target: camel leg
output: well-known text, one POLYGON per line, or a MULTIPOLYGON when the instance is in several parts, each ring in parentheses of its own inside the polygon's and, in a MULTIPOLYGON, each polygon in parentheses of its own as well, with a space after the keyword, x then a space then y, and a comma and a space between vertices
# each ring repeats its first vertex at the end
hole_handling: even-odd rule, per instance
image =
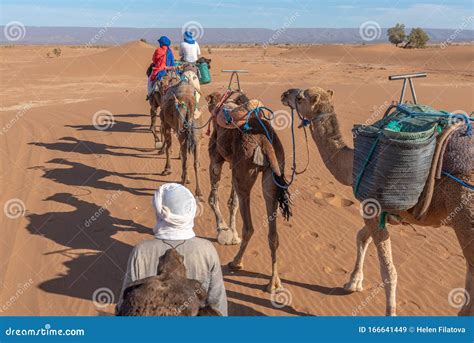
POLYGON ((193 148, 194 162, 194 168, 196 184, 195 196, 197 200, 202 201, 202 192, 200 188, 199 176, 200 158, 200 141, 198 138, 196 133, 194 133, 195 135, 195 139, 196 143, 194 149, 193 148))
POLYGON ((232 181, 238 196, 243 225, 242 232, 242 240, 239 251, 237 253, 233 261, 228 264, 229 268, 233 270, 239 270, 243 268, 242 259, 248 244, 254 232, 254 229, 251 216, 250 200, 251 190, 255 182, 258 175, 257 171, 251 167, 242 165, 238 168, 234 168, 232 173, 234 177, 232 181))
POLYGON ((393 262, 392 255, 391 243, 388 229, 380 229, 378 226, 378 218, 375 218, 365 221, 366 226, 371 233, 372 237, 377 249, 380 266, 381 275, 386 297, 386 315, 391 316, 396 316, 396 297, 397 273, 393 262))
POLYGON ((162 128, 165 139, 164 141, 164 145, 166 156, 166 162, 164 170, 161 175, 170 175, 171 173, 171 152, 172 140, 171 131, 166 125, 162 125, 162 128))
POLYGON ((233 244, 238 244, 242 241, 241 240, 238 235, 238 233, 236 227, 236 216, 239 205, 238 201, 238 197, 234 187, 232 184, 231 193, 228 201, 229 217, 230 229, 232 233, 233 241, 232 239, 233 244))
MULTIPOLYGON (((460 290, 451 294, 451 302, 456 306, 461 306, 458 316, 474 316, 474 200, 474 192, 458 184, 449 181, 445 186, 446 191, 445 194, 446 208, 448 209, 448 213, 452 214, 451 224, 454 229, 466 261, 466 277, 464 290, 460 290)), ((472 183, 472 178, 466 177, 464 181, 472 183)))
POLYGON ((268 240, 271 253, 272 263, 272 274, 271 279, 266 288, 268 292, 272 293, 280 291, 283 289, 281 283, 278 273, 277 264, 277 250, 279 246, 279 240, 276 221, 278 207, 277 196, 277 187, 273 181, 271 169, 267 169, 262 176, 262 186, 264 198, 266 206, 268 227, 269 227, 268 240))
POLYGON ((368 247, 372 241, 371 232, 369 231, 369 227, 365 226, 358 232, 356 241, 357 247, 357 256, 355 266, 350 278, 349 282, 344 285, 344 290, 351 292, 361 292, 363 289, 363 267, 366 253, 368 247))
POLYGON ((178 138, 180 145, 180 155, 182 167, 182 171, 181 182, 183 185, 191 183, 190 182, 188 175, 187 146, 185 137, 186 133, 184 132, 179 134, 178 138))

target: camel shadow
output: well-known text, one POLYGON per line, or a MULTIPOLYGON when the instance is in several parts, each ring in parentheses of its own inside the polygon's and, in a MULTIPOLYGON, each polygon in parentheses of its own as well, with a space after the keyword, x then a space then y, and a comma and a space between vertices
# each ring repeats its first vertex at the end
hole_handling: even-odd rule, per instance
POLYGON ((76 196, 69 193, 57 193, 43 200, 75 208, 71 211, 42 213, 26 215, 28 222, 27 229, 31 234, 41 236, 67 248, 54 251, 48 251, 43 255, 60 255, 69 258, 64 262, 65 270, 54 278, 40 283, 38 287, 46 292, 91 300, 95 291, 99 289, 108 289, 111 293, 112 301, 117 300, 125 271, 128 257, 133 247, 113 238, 117 233, 132 231, 144 234, 151 234, 152 230, 131 220, 114 217, 106 207, 101 207, 93 203, 80 199, 76 196))
POLYGON ((32 142, 28 144, 41 147, 51 150, 65 152, 73 152, 88 155, 104 155, 126 157, 149 158, 155 158, 156 156, 155 149, 137 148, 119 146, 115 146, 86 140, 81 140, 74 137, 61 137, 59 142, 54 143, 32 142), (120 152, 117 150, 127 150, 137 152, 135 153, 128 153, 120 152), (153 152, 153 154, 145 154, 148 152, 153 152))
MULTIPOLYGON (((148 125, 137 124, 126 121, 117 120, 117 118, 128 118, 142 116, 144 115, 132 114, 125 114, 123 115, 113 115, 113 124, 105 124, 107 129, 103 129, 109 132, 136 133, 145 133, 143 132, 149 133, 151 132, 148 125)), ((79 131, 98 131, 97 127, 91 122, 90 124, 74 125, 65 125, 65 127, 71 128, 75 129, 79 131)))
MULTIPOLYGON (((328 287, 315 284, 309 284, 297 281, 290 280, 281 278, 282 283, 307 289, 311 291, 316 292, 327 295, 338 296, 344 296, 352 293, 348 292, 341 287, 328 287)), ((243 270, 234 272, 235 271, 230 271, 226 266, 223 270, 224 277, 225 276, 237 275, 240 276, 270 280, 270 276, 267 275, 243 270)), ((224 278, 225 281, 250 288, 262 290, 262 285, 254 284, 229 278, 224 278)))
POLYGON ((79 162, 75 162, 57 158, 49 161, 46 163, 56 164, 70 168, 41 168, 44 172, 43 177, 62 184, 72 186, 82 186, 100 189, 127 192, 134 195, 141 195, 148 196, 152 195, 155 189, 145 188, 133 188, 124 186, 122 183, 117 183, 104 180, 112 176, 133 180, 157 182, 164 182, 163 180, 151 179, 144 176, 150 174, 130 173, 112 172, 104 169, 94 168, 79 162))

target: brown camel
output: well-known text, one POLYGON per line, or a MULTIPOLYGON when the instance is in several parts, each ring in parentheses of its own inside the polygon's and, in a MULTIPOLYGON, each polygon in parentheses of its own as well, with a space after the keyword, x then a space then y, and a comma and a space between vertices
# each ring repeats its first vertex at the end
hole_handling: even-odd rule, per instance
POLYGON ((141 280, 137 280, 124 290, 123 301, 117 313, 118 316, 199 316, 203 315, 210 316, 220 316, 220 312, 210 306, 201 308, 201 303, 207 298, 207 294, 199 281, 187 279, 183 256, 178 253, 175 249, 169 249, 160 259, 157 272, 157 276, 152 276, 141 280))
POLYGON ((159 137, 156 131, 156 119, 158 115, 158 110, 161 106, 162 100, 167 89, 181 80, 175 72, 170 72, 165 75, 161 81, 156 81, 158 82, 157 87, 154 88, 148 99, 150 106, 150 112, 151 120, 150 129, 154 137, 155 143, 155 147, 159 150, 159 154, 164 154, 163 141, 163 135, 161 131, 159 137))
MULTIPOLYGON (((216 216, 218 235, 218 243, 223 244, 237 244, 241 242, 240 249, 228 267, 233 270, 239 270, 243 268, 243 256, 254 231, 251 214, 250 195, 259 173, 262 173, 262 185, 267 214, 264 222, 268 223, 269 231, 268 237, 272 260, 272 276, 266 291, 273 292, 282 290, 277 268, 277 251, 279 243, 276 221, 277 207, 279 206, 286 220, 291 215, 288 190, 275 185, 274 179, 283 186, 287 186, 283 176, 285 159, 283 147, 278 137, 269 124, 264 124, 273 136, 273 145, 268 139, 258 122, 255 118, 249 121, 251 129, 244 132, 240 129, 226 129, 215 124, 209 145, 211 192, 209 198, 209 203, 216 216), (230 221, 230 229, 226 224, 219 209, 218 198, 218 190, 223 165, 226 161, 230 163, 232 171, 232 189, 229 201, 230 221), (241 241, 236 230, 235 215, 239 204, 243 223, 242 234, 243 240, 241 241), (265 157, 267 162, 257 165, 254 158, 256 154, 265 157)), ((219 92, 214 92, 206 97, 209 111, 213 112, 222 96, 219 92)), ((249 101, 243 94, 234 101, 239 105, 249 101)))
POLYGON ((188 153, 192 153, 194 157, 194 169, 196 181, 196 186, 195 195, 198 199, 202 197, 199 180, 199 167, 201 130, 200 129, 200 118, 195 118, 197 105, 196 96, 196 90, 192 83, 183 80, 168 89, 163 99, 160 112, 161 126, 161 130, 164 137, 164 141, 163 148, 166 154, 166 162, 164 170, 162 174, 167 175, 171 174, 171 150, 172 138, 171 129, 176 133, 180 146, 180 156, 182 167, 181 183, 185 184, 190 182, 188 176, 188 153))
MULTIPOLYGON (((307 119, 311 122, 310 126, 314 140, 326 166, 338 181, 348 186, 352 186, 352 167, 354 151, 346 145, 342 138, 332 99, 334 91, 315 87, 304 90, 296 89, 290 89, 282 94, 281 99, 283 104, 297 110, 307 119)), ((435 187, 436 191, 433 197, 428 213, 423 220, 418 220, 410 213, 406 211, 397 213, 403 222, 425 226, 436 226, 446 223, 446 218, 453 214, 452 219, 449 223, 455 231, 467 263, 467 272, 465 286, 469 301, 461 308, 459 315, 474 315, 474 205, 472 200, 474 192, 445 177, 436 181, 435 187)), ((392 258, 391 244, 388 230, 382 230, 378 228, 378 218, 364 219, 366 225, 357 233, 357 257, 354 270, 351 275, 349 282, 345 285, 345 289, 352 292, 362 291, 364 258, 369 244, 373 240, 376 246, 380 263, 381 274, 386 295, 386 315, 396 315, 396 295, 397 273, 392 258)), ((472 182, 472 174, 458 176, 466 182, 472 182)), ((401 223, 392 219, 391 224, 397 224, 401 223)))

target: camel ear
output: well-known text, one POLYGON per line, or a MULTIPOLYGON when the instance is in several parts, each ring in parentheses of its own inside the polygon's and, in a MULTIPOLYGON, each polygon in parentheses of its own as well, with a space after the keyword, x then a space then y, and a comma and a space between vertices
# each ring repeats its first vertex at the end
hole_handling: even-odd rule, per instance
POLYGON ((312 95, 310 98, 311 107, 311 110, 314 111, 318 104, 319 104, 321 95, 319 93, 315 95, 312 95))
POLYGON ((328 89, 327 92, 329 95, 330 99, 333 97, 334 93, 334 91, 330 89, 328 89))

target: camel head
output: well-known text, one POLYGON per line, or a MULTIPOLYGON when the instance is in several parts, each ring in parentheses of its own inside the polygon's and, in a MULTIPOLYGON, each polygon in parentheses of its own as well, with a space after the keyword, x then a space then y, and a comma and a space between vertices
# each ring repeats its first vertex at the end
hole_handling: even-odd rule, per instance
POLYGON ((212 113, 218 104, 223 95, 223 94, 217 91, 215 91, 206 96, 206 98, 205 98, 208 105, 208 111, 212 113))
POLYGON ((295 89, 290 89, 283 93, 281 97, 281 100, 283 104, 293 109, 297 109, 306 119, 314 119, 317 115, 325 113, 330 113, 334 112, 334 107, 332 99, 335 91, 329 90, 325 90, 319 87, 313 87, 305 90, 295 89))
POLYGON ((174 275, 180 276, 182 277, 186 277, 186 269, 184 263, 184 257, 177 252, 176 249, 168 249, 165 254, 160 257, 157 271, 157 275, 169 276, 174 275))

